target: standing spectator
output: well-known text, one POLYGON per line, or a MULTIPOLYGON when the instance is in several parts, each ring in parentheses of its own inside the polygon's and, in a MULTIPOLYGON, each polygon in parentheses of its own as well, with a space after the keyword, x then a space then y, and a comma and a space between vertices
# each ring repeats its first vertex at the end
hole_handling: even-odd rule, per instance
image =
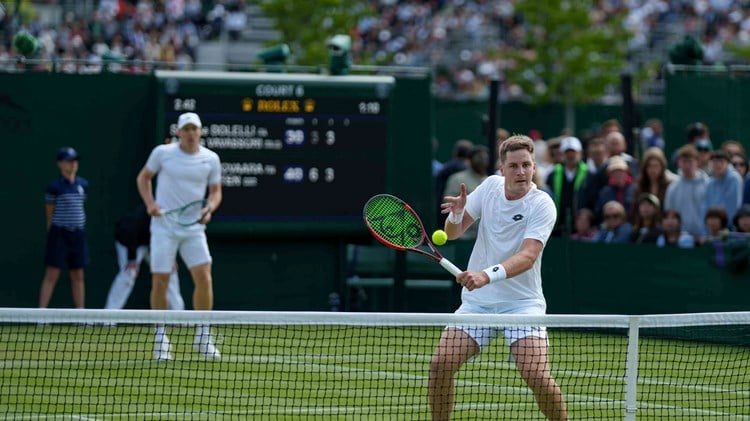
POLYGON ((680 212, 675 209, 667 209, 662 220, 662 234, 657 238, 656 243, 658 247, 675 246, 682 248, 693 248, 695 245, 695 238, 682 228, 680 212))
POLYGON ((698 168, 698 153, 693 145, 685 145, 677 151, 677 161, 679 169, 679 177, 668 186, 665 196, 664 209, 676 209, 682 217, 682 227, 694 237, 695 241, 699 244, 704 232, 704 213, 703 209, 708 181, 708 176, 698 168))
MULTIPOLYGON (((696 147, 697 142, 702 139, 708 139, 709 134, 709 130, 707 126, 700 122, 695 122, 688 125, 686 129, 686 140, 685 145, 690 145, 696 147)), ((679 158, 679 149, 674 152, 672 156, 672 162, 676 165, 679 158)))
POLYGON ((723 141, 720 147, 721 150, 725 151, 730 158, 736 155, 740 155, 745 158, 746 152, 744 146, 739 142, 735 140, 730 140, 723 141))
MULTIPOLYGON (((606 171, 610 156, 605 141, 603 137, 592 137, 586 144, 586 151, 587 158, 586 162, 589 173, 587 177, 585 189, 583 196, 583 201, 580 206, 588 208, 592 210, 596 208, 599 191, 608 183, 607 171, 606 171)), ((599 222, 599 215, 594 214, 596 224, 599 222)))
POLYGON ((710 163, 712 157, 713 149, 713 145, 709 139, 701 139, 696 142, 695 147, 698 153, 698 167, 708 175, 712 175, 712 169, 710 163))
MULTIPOLYGON (((450 176, 447 181, 445 191, 441 197, 448 196, 459 196, 462 183, 466 188, 467 193, 474 191, 488 176, 487 172, 489 163, 489 152, 487 147, 483 145, 474 145, 469 155, 469 167, 450 176)), ((464 232, 461 239, 471 239, 476 238, 477 232, 477 227, 471 227, 464 232)))
POLYGON ((45 255, 46 270, 40 288, 39 307, 44 308, 48 307, 51 298, 62 268, 67 265, 70 274, 73 303, 76 308, 84 308, 85 300, 84 269, 88 262, 88 245, 85 230, 86 219, 84 205, 87 196, 89 184, 87 180, 77 175, 79 164, 79 155, 72 147, 62 147, 57 153, 57 164, 61 175, 47 185, 45 197, 47 239, 45 255))
MULTIPOLYGON (((104 309, 123 309, 132 291, 142 262, 148 250, 150 238, 150 219, 145 206, 141 204, 133 210, 122 217, 117 221, 115 229, 115 247, 118 261, 119 271, 110 288, 104 309)), ((184 301, 181 295, 176 263, 171 273, 168 290, 168 308, 175 310, 184 310, 185 306, 184 301)))
POLYGON ((589 172, 593 174, 601 173, 603 174, 606 170, 606 166, 610 155, 604 139, 600 137, 592 137, 586 144, 586 154, 587 158, 586 162, 589 172))
POLYGON ((599 232, 595 223, 593 211, 587 208, 581 208, 576 212, 574 231, 571 236, 571 240, 586 242, 593 242, 597 239, 599 232))
POLYGON ((747 180, 748 170, 748 162, 744 155, 738 154, 730 155, 730 159, 732 167, 736 170, 743 180, 743 182, 747 180))
POLYGON ((569 136, 564 136, 560 137, 557 137, 547 140, 547 146, 549 153, 551 164, 564 163, 564 156, 563 152, 560 147, 562 139, 569 136))
POLYGON ((638 174, 639 170, 639 165, 638 160, 631 155, 627 153, 627 142, 623 134, 618 131, 613 131, 606 135, 605 141, 610 157, 620 157, 626 162, 630 169, 630 174, 638 174))
MULTIPOLYGON (((496 162, 494 162, 492 170, 488 170, 489 173, 495 173, 497 170, 497 174, 499 174, 499 167, 500 163, 499 154, 501 144, 510 137, 510 133, 507 129, 503 128, 496 128, 495 144, 495 148, 496 162)), ((544 140, 541 139, 537 142, 535 139, 535 143, 544 143, 544 140)))
POLYGON ((601 124, 600 129, 600 135, 606 138, 609 133, 614 132, 622 132, 622 126, 617 119, 610 119, 601 124))
MULTIPOLYGON (((655 148, 649 148, 644 154, 640 168, 640 172, 636 181, 635 197, 639 197, 645 193, 653 194, 659 201, 663 205, 668 185, 678 177, 668 170, 666 159, 661 149, 655 148)), ((632 211, 634 215, 637 211, 635 208, 632 211)))
MULTIPOLYGON (((448 178, 452 175, 469 167, 469 155, 474 145, 471 141, 464 139, 460 139, 454 143, 452 154, 452 158, 448 161, 444 163, 442 168, 435 179, 435 190, 436 208, 440 210, 440 205, 443 200, 443 196, 448 178)), ((444 216, 438 212, 436 221, 439 227, 444 221, 444 216)))
MULTIPOLYGON (((712 175, 709 179, 706 189, 705 198, 703 205, 704 213, 708 208, 717 206, 723 208, 726 213, 728 218, 732 219, 742 203, 743 185, 743 181, 740 175, 734 169, 730 169, 730 165, 729 158, 724 150, 718 150, 713 152, 710 163, 712 170, 712 175)), ((730 223, 729 228, 734 228, 730 223)))
POLYGON ((599 191, 597 204, 594 210, 596 215, 602 216, 604 204, 610 201, 617 201, 626 209, 632 209, 634 198, 635 185, 632 178, 629 173, 630 168, 627 164, 625 160, 620 157, 611 157, 607 167, 608 183, 599 191))
MULTIPOLYGON (((152 276, 151 309, 167 309, 167 292, 174 263, 178 251, 191 273, 195 287, 193 302, 194 310, 209 311, 213 308, 213 293, 211 267, 212 262, 204 227, 211 219, 212 212, 216 210, 222 199, 220 159, 217 154, 200 145, 202 122, 196 113, 183 113, 178 117, 177 130, 179 142, 157 146, 151 153, 145 165, 137 177, 138 190, 152 218, 150 226, 150 261, 152 276), (165 218, 159 217, 162 209, 175 209, 188 203, 204 198, 208 189, 207 205, 201 212, 204 216, 199 223, 184 228, 165 218), (158 173, 156 192, 154 197, 152 180, 158 173)), ((220 353, 215 346, 208 324, 198 325, 193 344, 195 349, 206 359, 220 359, 220 353)), ((156 325, 154 358, 158 361, 171 360, 171 347, 164 325, 156 325)))
POLYGON ((553 170, 547 178, 546 183, 556 205, 558 216, 553 233, 558 236, 565 232, 569 233, 572 229, 573 218, 583 199, 585 183, 588 173, 587 167, 582 158, 582 145, 578 138, 570 136, 562 139, 560 145, 560 149, 563 153, 563 162, 555 164, 553 170))
POLYGON ((643 193, 638 196, 637 207, 637 211, 634 216, 633 227, 629 239, 631 243, 655 243, 658 237, 662 234, 661 223, 662 216, 660 200, 653 193, 643 193))
POLYGON ((663 125, 661 120, 657 118, 652 118, 647 120, 644 127, 641 131, 642 146, 644 150, 654 147, 664 150, 665 142, 663 138, 663 125))
POLYGON ((610 243, 623 243, 628 242, 630 234, 632 230, 632 226, 627 220, 627 215, 624 206, 619 202, 613 200, 606 203, 603 207, 603 223, 597 238, 597 242, 610 243))
MULTIPOLYGON (((491 176, 467 197, 465 187, 457 197, 447 197, 441 209, 448 214, 444 228, 450 239, 458 238, 472 223, 479 223, 479 234, 468 262, 468 270, 459 274, 455 280, 463 286, 462 303, 455 313, 517 314, 542 315, 546 312, 546 302, 542 291, 541 266, 541 255, 553 229, 556 218, 554 204, 548 195, 535 187, 531 180, 535 169, 533 154, 533 142, 526 136, 516 135, 503 142, 500 152, 502 177, 495 175, 491 176)), ((541 412, 550 420, 568 420, 564 396, 552 376, 548 359, 548 341, 546 327, 535 326, 507 329, 485 326, 448 326, 443 331, 430 363, 428 385, 428 400, 433 419, 450 420, 454 402, 454 377, 461 365, 490 345, 493 339, 504 335, 520 375, 532 391, 541 412)))

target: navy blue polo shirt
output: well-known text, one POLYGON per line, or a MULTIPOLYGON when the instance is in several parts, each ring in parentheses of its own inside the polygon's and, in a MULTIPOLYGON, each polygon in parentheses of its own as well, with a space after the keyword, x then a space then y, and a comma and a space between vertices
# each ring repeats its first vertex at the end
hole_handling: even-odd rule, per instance
POLYGON ((85 226, 85 218, 84 203, 86 199, 88 188, 88 181, 82 177, 76 176, 75 180, 71 182, 63 176, 61 176, 49 183, 45 195, 45 202, 49 204, 54 204, 55 208, 52 218, 52 225, 68 229, 68 230, 79 229, 83 230, 85 226))

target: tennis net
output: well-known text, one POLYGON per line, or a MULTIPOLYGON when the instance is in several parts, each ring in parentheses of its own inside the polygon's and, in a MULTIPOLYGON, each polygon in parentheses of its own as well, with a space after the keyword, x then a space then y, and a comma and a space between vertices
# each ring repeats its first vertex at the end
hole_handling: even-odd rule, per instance
MULTIPOLYGON (((750 312, 631 316, 617 315, 557 315, 533 316, 371 313, 181 311, 37 309, 0 308, 0 420, 76 419, 81 420, 154 419, 343 419, 430 419, 427 386, 431 358, 445 325, 505 327, 547 326, 551 371, 565 398, 570 420, 643 420, 704 419, 750 420, 750 312), (192 348, 196 325, 209 324, 222 358, 208 361, 192 348), (166 361, 153 360, 155 325, 165 325, 172 344, 173 359, 166 361)), ((519 374, 502 334, 480 354, 463 365, 456 377, 454 420, 488 419, 529 420, 544 419, 519 374)))

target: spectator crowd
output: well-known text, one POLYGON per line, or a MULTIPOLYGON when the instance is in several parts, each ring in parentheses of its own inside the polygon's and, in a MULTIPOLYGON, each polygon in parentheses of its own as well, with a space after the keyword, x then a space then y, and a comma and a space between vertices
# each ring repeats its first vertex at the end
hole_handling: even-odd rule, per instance
MULTIPOLYGON (((51 62, 60 61, 61 65, 60 71, 68 73, 99 73, 105 61, 120 63, 120 70, 137 73, 150 71, 153 63, 159 62, 161 68, 188 70, 196 60, 196 51, 202 41, 217 38, 225 29, 230 36, 235 36, 244 23, 244 0, 99 0, 90 15, 66 11, 59 25, 44 24, 38 15, 28 26, 23 28, 37 39, 40 45, 37 59, 49 62, 36 65, 35 70, 47 70, 51 62)), ((18 65, 13 58, 17 55, 11 42, 18 27, 13 24, 13 16, 6 10, 0 16, 0 71, 13 71, 18 65)), ((41 3, 56 4, 59 0, 47 0, 41 3)))
MULTIPOLYGON (((535 184, 550 194, 558 209, 558 219, 553 235, 569 235, 575 241, 614 243, 654 244, 662 247, 673 246, 686 248, 735 240, 748 244, 750 230, 750 177, 745 149, 741 143, 730 138, 719 142, 711 140, 709 126, 698 121, 686 127, 684 142, 670 158, 664 153, 660 119, 653 119, 646 122, 649 130, 641 129, 640 147, 645 151, 638 158, 628 154, 628 146, 618 121, 610 120, 601 125, 599 131, 582 140, 567 133, 544 141, 535 130, 529 136, 535 138, 537 167, 535 184)), ((477 186, 476 180, 487 175, 477 170, 472 159, 478 148, 465 140, 456 141, 453 159, 436 172, 436 194, 439 198, 456 193, 448 187, 459 181, 474 179, 474 183, 466 183, 469 191, 477 186)), ((498 146, 506 134, 502 129, 498 131, 498 146)))
MULTIPOLYGON (((434 70, 434 93, 439 96, 462 98, 486 97, 490 78, 503 79, 504 72, 514 64, 502 51, 524 49, 524 35, 529 29, 515 9, 516 0, 369 0, 375 15, 361 19, 352 30, 354 62, 428 67, 434 70)), ((124 60, 128 71, 148 71, 146 63, 158 61, 173 69, 188 69, 197 59, 196 51, 202 41, 215 38, 225 31, 230 39, 236 39, 247 24, 246 0, 98 0, 92 12, 83 14, 67 11, 59 25, 45 25, 37 18, 25 28, 43 44, 43 58, 76 60, 76 64, 66 65, 63 72, 96 72, 104 60, 124 60)), ((595 0, 590 14, 593 25, 604 25, 615 15, 623 17, 623 24, 633 35, 629 46, 632 56, 638 51, 651 51, 666 61, 666 47, 683 35, 690 34, 698 38, 704 51, 705 64, 732 61, 724 46, 730 42, 750 44, 750 4, 742 0, 595 0)), ((15 29, 10 11, 0 9, 0 71, 12 71, 14 67, 12 40, 15 29)), ((516 98, 524 95, 519 85, 502 84, 502 98, 516 98)), ((62 0, 45 0, 38 3, 59 4, 62 0)))
MULTIPOLYGON (((523 49, 525 34, 530 30, 520 15, 514 10, 515 0, 373 0, 372 4, 378 10, 377 17, 363 19, 357 28, 359 56, 390 60, 392 64, 424 66, 435 69, 435 95, 468 98, 487 96, 488 82, 492 77, 503 81, 504 72, 515 63, 502 52, 523 49)), ((605 25, 614 14, 623 17, 623 24, 633 35, 629 47, 631 57, 640 51, 653 52, 665 62, 670 44, 689 34, 698 39, 704 50, 704 61, 707 65, 732 59, 724 47, 727 42, 750 43, 750 3, 740 0, 595 0, 589 14, 594 25, 605 25)), ((524 94, 519 86, 511 84, 502 86, 501 97, 510 98, 520 97, 524 94)))

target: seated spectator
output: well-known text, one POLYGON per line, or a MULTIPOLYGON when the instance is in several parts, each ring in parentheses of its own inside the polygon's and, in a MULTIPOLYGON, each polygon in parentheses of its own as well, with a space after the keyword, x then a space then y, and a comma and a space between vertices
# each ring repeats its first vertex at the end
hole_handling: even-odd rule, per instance
POLYGON ((662 234, 657 237, 656 244, 660 247, 669 247, 676 246, 682 248, 693 248, 695 245, 695 241, 692 235, 686 231, 682 229, 680 212, 675 209, 669 209, 665 211, 662 221, 662 234))
POLYGON ((712 207, 707 210, 704 219, 707 231, 705 241, 716 240, 720 240, 725 238, 729 235, 728 222, 728 217, 726 211, 721 207, 712 207))
POLYGON ((617 157, 611 157, 607 166, 608 183, 599 191, 597 203, 595 210, 595 215, 601 215, 603 218, 603 206, 610 201, 614 201, 618 202, 626 209, 632 209, 634 197, 635 185, 629 171, 629 167, 627 163, 624 159, 617 157))
POLYGON ((625 208, 622 204, 614 200, 606 203, 603 207, 603 217, 604 221, 600 230, 596 241, 606 243, 623 243, 628 242, 630 233, 632 230, 632 225, 627 220, 625 208))
MULTIPOLYGON (((743 232, 736 232, 730 231, 727 227, 728 223, 726 211, 720 207, 713 207, 708 210, 706 216, 706 223, 709 233, 706 238, 704 244, 713 251, 713 256, 712 261, 716 266, 737 272, 746 270, 749 262, 748 256, 750 256, 750 245, 747 234, 743 232)), ((738 212, 734 219, 738 224, 741 220, 747 226, 750 219, 750 207, 744 207, 738 212)))
POLYGON ((593 211, 587 208, 581 208, 576 213, 574 227, 574 231, 571 235, 571 239, 576 241, 591 242, 596 241, 599 233, 599 231, 595 224, 593 211))
POLYGON ((734 217, 733 221, 735 228, 738 233, 744 233, 746 234, 750 233, 750 204, 743 204, 740 208, 734 217))
POLYGON ((662 216, 661 213, 661 204, 659 199, 652 193, 643 193, 638 197, 637 208, 637 213, 635 214, 633 228, 630 234, 629 241, 633 243, 656 243, 657 238, 662 234, 661 223, 662 216))

